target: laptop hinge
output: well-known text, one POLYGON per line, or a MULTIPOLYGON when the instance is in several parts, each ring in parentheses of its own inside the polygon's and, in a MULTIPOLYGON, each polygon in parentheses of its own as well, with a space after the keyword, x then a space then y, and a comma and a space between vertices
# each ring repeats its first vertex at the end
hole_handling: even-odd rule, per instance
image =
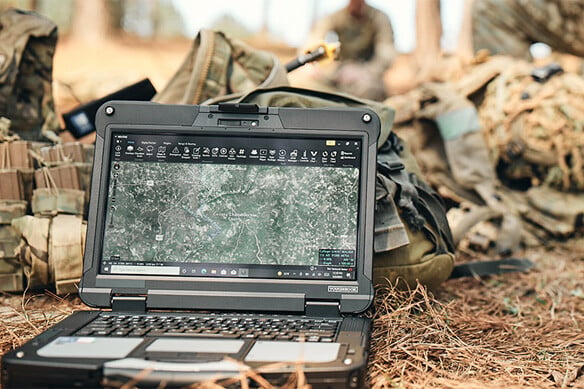
POLYGON ((340 303, 333 301, 307 301, 305 304, 305 315, 308 316, 337 317, 341 316, 340 309, 340 303))
POLYGON ((111 308, 113 312, 129 312, 146 313, 146 296, 113 296, 111 302, 111 308))

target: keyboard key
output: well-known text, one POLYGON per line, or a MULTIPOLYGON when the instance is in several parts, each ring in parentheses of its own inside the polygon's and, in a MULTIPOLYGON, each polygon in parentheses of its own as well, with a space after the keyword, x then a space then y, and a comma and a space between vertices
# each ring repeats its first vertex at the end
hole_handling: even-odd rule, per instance
POLYGON ((170 336, 226 338, 233 339, 237 338, 248 339, 318 342, 333 342, 340 320, 296 318, 239 316, 227 317, 212 316, 208 317, 183 315, 158 315, 154 314, 140 315, 126 315, 104 314, 76 333, 80 336, 131 336, 135 337, 150 336, 170 336))

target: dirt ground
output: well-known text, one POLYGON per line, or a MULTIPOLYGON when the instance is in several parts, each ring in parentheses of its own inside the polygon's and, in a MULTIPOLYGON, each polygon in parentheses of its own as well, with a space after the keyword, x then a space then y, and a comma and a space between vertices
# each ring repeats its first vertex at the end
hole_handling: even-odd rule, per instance
MULTIPOLYGON (((471 278, 447 281, 438 291, 430 292, 420 287, 412 291, 400 291, 379 285, 373 314, 374 324, 368 380, 374 388, 545 388, 584 387, 584 237, 575 237, 567 240, 555 241, 514 254, 533 260, 537 266, 527 274, 515 273, 478 279, 471 278)), ((108 93, 148 76, 159 91, 185 58, 191 44, 190 40, 167 42, 106 41, 90 46, 64 40, 59 45, 54 62, 55 95, 58 112, 64 112, 74 107, 77 101, 83 102, 108 93)), ((20 295, 0 294, 0 350, 2 354, 26 341, 75 310, 85 308, 76 296, 58 297, 45 290, 20 295)), ((458 262, 490 259, 477 252, 466 251, 458 253, 458 262)))

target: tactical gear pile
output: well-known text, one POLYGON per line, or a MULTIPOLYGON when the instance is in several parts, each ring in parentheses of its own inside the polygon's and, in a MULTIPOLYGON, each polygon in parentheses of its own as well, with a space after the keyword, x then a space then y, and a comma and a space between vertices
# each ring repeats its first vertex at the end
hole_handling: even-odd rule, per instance
POLYGON ((503 182, 509 187, 524 191, 524 199, 515 202, 523 205, 528 211, 522 212, 522 217, 530 222, 526 227, 534 237, 541 241, 551 236, 567 237, 583 227, 584 203, 584 89, 584 79, 579 75, 567 72, 558 73, 545 80, 537 79, 532 76, 533 66, 521 61, 515 61, 512 66, 507 66, 494 81, 488 84, 483 101, 479 108, 484 134, 493 161, 503 182))
POLYGON ((3 161, 0 171, 1 186, 0 191, 0 290, 13 292, 53 286, 58 294, 76 293, 82 270, 82 259, 85 240, 86 223, 83 219, 89 187, 89 173, 92 165, 87 161, 91 156, 92 146, 83 146, 79 143, 51 146, 47 144, 23 141, 14 135, 8 135, 6 120, 4 130, 0 135, 0 155, 3 161))
POLYGON ((506 57, 492 57, 485 63, 472 66, 467 75, 457 81, 440 85, 425 84, 407 94, 390 98, 385 103, 397 109, 399 114, 394 130, 409 142, 426 178, 441 195, 455 205, 447 212, 455 243, 488 252, 493 251, 504 254, 517 250, 520 245, 539 245, 555 237, 566 237, 576 233, 581 226, 584 209, 582 178, 583 141, 581 124, 584 117, 582 104, 576 96, 582 96, 583 79, 575 74, 557 74, 548 79, 536 81, 531 75, 534 65, 506 57))
POLYGON ((46 287, 55 288, 58 294, 75 293, 81 275, 85 228, 83 217, 89 196, 92 146, 83 146, 77 143, 53 146, 40 140, 59 141, 54 132, 58 127, 54 109, 52 90, 52 63, 57 37, 57 28, 54 23, 36 13, 11 9, 0 14, 0 290, 13 292, 46 287))

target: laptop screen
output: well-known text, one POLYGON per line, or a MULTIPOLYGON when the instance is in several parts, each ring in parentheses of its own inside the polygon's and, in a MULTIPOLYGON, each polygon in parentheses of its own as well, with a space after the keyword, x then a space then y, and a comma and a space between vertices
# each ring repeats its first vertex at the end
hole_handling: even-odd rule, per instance
POLYGON ((134 131, 114 133, 111 144, 107 204, 100 268, 102 274, 311 279, 354 280, 357 254, 359 197, 362 143, 360 138, 341 137, 329 139, 284 135, 245 137, 202 134, 173 134, 145 135, 134 131))

